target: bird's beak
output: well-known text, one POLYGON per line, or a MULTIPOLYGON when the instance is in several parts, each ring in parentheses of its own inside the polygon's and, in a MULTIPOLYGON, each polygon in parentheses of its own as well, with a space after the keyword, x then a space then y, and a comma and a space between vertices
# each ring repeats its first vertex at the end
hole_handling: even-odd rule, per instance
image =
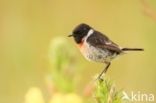
POLYGON ((71 34, 69 35, 68 36, 68 37, 72 37, 74 35, 71 34))

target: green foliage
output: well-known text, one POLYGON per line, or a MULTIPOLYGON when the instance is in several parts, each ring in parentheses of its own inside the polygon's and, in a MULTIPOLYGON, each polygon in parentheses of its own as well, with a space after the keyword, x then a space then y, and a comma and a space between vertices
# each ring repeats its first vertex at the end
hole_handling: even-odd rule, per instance
POLYGON ((74 90, 74 80, 75 68, 73 67, 76 67, 75 57, 74 53, 75 54, 74 50, 68 41, 64 38, 59 37, 54 39, 53 39, 50 45, 49 54, 50 68, 52 80, 56 86, 57 88, 58 89, 63 92, 70 92, 74 90))
POLYGON ((117 91, 115 86, 112 81, 109 80, 104 78, 104 79, 97 80, 96 83, 95 93, 94 93, 96 101, 98 102, 96 103, 123 103, 124 101, 122 99, 122 95, 121 91, 117 91))

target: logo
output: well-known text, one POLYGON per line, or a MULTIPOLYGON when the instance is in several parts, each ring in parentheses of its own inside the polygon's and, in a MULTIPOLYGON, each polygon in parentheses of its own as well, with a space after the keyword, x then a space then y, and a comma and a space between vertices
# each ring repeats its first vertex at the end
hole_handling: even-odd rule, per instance
POLYGON ((129 94, 125 92, 123 92, 123 96, 122 99, 125 100, 131 101, 134 102, 154 102, 154 94, 150 93, 143 93, 139 91, 136 92, 132 91, 131 90, 130 94, 129 94))

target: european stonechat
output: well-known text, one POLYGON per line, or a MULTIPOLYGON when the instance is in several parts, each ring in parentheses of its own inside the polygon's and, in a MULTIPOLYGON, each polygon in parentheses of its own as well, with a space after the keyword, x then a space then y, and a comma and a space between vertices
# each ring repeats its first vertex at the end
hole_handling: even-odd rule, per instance
POLYGON ((100 74, 99 73, 98 79, 100 79, 103 74, 107 72, 107 70, 111 64, 111 60, 115 58, 119 55, 125 52, 126 51, 142 51, 145 49, 139 48, 123 48, 119 46, 108 38, 107 36, 100 32, 96 30, 90 26, 84 23, 82 23, 75 27, 72 33, 73 34, 68 36, 71 37, 73 37, 76 43, 77 43, 80 50, 83 55, 87 60, 92 61, 103 63, 107 64, 106 65, 106 66, 100 74))

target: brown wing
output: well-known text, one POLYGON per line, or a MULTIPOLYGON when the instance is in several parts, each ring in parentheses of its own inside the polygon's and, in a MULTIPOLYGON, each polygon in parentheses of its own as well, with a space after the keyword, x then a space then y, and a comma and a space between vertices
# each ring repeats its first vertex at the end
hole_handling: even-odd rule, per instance
POLYGON ((120 53, 121 51, 121 50, 118 45, 114 43, 110 40, 109 39, 108 37, 97 31, 93 31, 95 32, 91 35, 90 36, 89 38, 88 36, 87 42, 91 45, 95 47, 97 47, 103 49, 107 49, 114 52, 120 53))

